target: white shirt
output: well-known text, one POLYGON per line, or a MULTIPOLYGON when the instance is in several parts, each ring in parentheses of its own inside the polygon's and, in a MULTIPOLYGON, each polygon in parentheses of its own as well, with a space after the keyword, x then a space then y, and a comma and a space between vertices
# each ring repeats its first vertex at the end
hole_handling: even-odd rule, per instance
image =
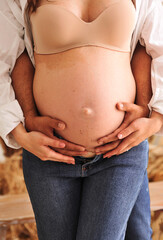
MULTIPOLYGON (((14 139, 10 132, 21 122, 24 124, 24 118, 22 110, 18 102, 15 98, 14 90, 12 88, 10 75, 14 67, 16 60, 26 48, 33 64, 35 66, 33 51, 32 39, 29 22, 25 10, 27 4, 27 0, 0 0, 0 31, 1 35, 0 40, 0 135, 8 146, 14 148, 18 148, 20 147, 14 139)), ((136 9, 137 23, 132 37, 131 46, 131 58, 138 41, 145 47, 147 52, 153 58, 151 70, 153 95, 148 105, 150 109, 163 114, 163 8, 160 0, 135 0, 136 4, 136 9)), ((163 135, 163 128, 157 135, 163 135)))

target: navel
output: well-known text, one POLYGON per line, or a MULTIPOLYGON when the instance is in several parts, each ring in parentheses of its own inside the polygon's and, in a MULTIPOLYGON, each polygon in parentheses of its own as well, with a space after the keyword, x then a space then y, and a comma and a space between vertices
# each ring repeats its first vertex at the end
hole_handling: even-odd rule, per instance
POLYGON ((82 115, 88 117, 92 117, 94 113, 93 109, 89 107, 82 107, 81 111, 82 115))

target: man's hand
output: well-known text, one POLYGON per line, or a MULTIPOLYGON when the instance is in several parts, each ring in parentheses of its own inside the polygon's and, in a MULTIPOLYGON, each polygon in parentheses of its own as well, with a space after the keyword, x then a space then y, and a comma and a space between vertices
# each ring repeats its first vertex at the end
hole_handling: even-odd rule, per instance
POLYGON ((53 149, 57 152, 59 152, 67 156, 81 156, 84 154, 86 154, 85 148, 83 146, 75 144, 65 140, 62 140, 54 136, 54 130, 64 130, 66 126, 67 125, 63 122, 55 118, 53 118, 46 116, 41 116, 28 115, 25 119, 25 125, 27 130, 30 131, 36 131, 44 134, 53 139, 57 140, 57 141, 65 144, 65 145, 64 149, 59 148, 56 146, 54 147, 53 145, 53 149))
POLYGON ((118 109, 126 112, 125 116, 124 121, 120 127, 115 131, 113 133, 106 136, 98 140, 98 141, 102 142, 106 145, 99 147, 97 147, 96 150, 98 154, 106 154, 102 157, 110 157, 114 155, 118 155, 124 152, 137 145, 144 140, 159 131, 162 126, 163 122, 163 117, 160 113, 153 112, 150 118, 147 118, 149 113, 149 111, 145 108, 144 107, 129 103, 124 103, 120 104, 120 103, 116 105, 118 109))
POLYGON ((37 131, 47 135, 48 136, 52 138, 54 138, 54 134, 53 133, 54 129, 59 130, 64 130, 66 126, 65 123, 55 118, 53 118, 46 116, 39 116, 35 115, 37 116, 26 116, 25 119, 25 126, 28 131, 37 131))

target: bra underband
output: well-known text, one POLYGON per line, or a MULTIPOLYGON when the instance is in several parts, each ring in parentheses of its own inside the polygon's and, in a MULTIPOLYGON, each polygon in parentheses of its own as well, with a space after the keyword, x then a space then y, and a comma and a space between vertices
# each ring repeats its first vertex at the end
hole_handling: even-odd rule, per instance
POLYGON ((130 44, 133 31, 135 27, 136 21, 136 13, 134 5, 131 0, 109 0, 111 1, 108 7, 99 14, 96 19, 90 22, 86 22, 69 10, 66 7, 52 3, 52 1, 48 1, 49 3, 44 4, 38 7, 36 11, 31 13, 30 18, 31 25, 34 44, 34 51, 39 54, 52 54, 62 52, 71 49, 79 47, 88 46, 92 46, 103 47, 115 51, 126 52, 130 52, 130 44))

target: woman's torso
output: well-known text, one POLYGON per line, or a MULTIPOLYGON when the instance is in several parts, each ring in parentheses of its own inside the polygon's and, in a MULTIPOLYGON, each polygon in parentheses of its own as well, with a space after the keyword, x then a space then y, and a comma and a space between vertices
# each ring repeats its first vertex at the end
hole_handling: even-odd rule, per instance
MULTIPOLYGON (((117 102, 122 101, 134 102, 135 96, 135 83, 130 66, 130 52, 125 52, 93 45, 89 46, 81 46, 57 53, 39 54, 35 52, 35 58, 36 68, 33 88, 36 104, 41 115, 46 115, 57 118, 65 122, 67 126, 64 131, 57 131, 62 137, 69 141, 85 146, 89 153, 86 157, 93 157, 94 146, 98 146, 97 139, 110 133, 116 129, 123 121, 124 113, 117 111, 115 105, 117 102)), ((79 21, 74 19, 73 23, 75 22, 86 29, 96 27, 93 32, 100 34, 100 23, 97 22, 106 18, 107 10, 104 15, 101 11, 104 11, 110 3, 118 0, 88 1, 81 1, 80 3, 76 1, 67 1, 51 1, 47 4, 59 4, 70 11, 83 21, 79 21), (89 21, 89 24, 84 23, 89 21), (98 21, 94 20, 98 18, 98 21)), ((41 1, 41 5, 48 1, 41 1)), ((60 27, 66 27, 66 23, 60 27)), ((107 27, 107 21, 104 26, 107 27)), ((67 11, 67 16, 70 16, 67 11)), ((108 25, 111 29, 111 24, 108 25)), ((124 0, 129 2, 131 0, 124 0)), ((112 31, 108 31, 112 34, 112 31)))

